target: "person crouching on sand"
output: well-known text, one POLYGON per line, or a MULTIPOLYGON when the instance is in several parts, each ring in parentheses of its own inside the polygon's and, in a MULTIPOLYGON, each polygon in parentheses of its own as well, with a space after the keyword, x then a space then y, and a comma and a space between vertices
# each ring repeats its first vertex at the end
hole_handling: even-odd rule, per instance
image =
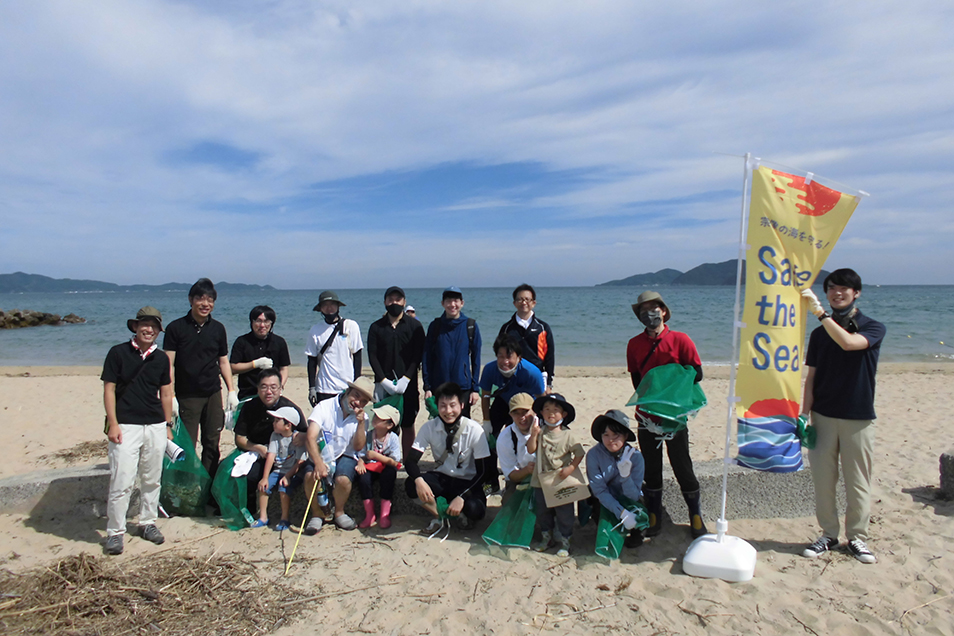
POLYGON ((636 434, 631 430, 629 418, 621 411, 613 409, 596 418, 591 427, 591 436, 599 443, 586 453, 586 468, 590 489, 601 505, 619 518, 624 528, 630 532, 624 543, 627 547, 636 547, 643 543, 642 533, 636 529, 637 520, 636 515, 621 504, 619 499, 624 496, 633 502, 639 501, 644 474, 644 462, 642 454, 629 444, 636 441, 636 434))

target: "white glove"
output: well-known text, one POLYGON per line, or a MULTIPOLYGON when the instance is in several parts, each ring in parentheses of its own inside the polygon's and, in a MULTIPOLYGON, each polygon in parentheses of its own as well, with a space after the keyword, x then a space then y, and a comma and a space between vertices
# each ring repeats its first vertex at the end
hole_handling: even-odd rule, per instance
POLYGON ((801 291, 801 295, 808 303, 808 311, 816 316, 822 315, 825 311, 814 292, 810 288, 806 288, 801 291))
POLYGON ((408 377, 404 376, 397 380, 395 392, 403 395, 409 385, 410 381, 408 377))
POLYGON ((627 530, 632 530, 636 525, 636 517, 634 513, 624 508, 620 515, 620 520, 622 521, 623 527, 627 530))
POLYGON ((231 391, 229 391, 227 399, 227 410, 234 411, 238 408, 239 400, 236 389, 231 391))
POLYGON ((490 420, 483 420, 482 423, 482 427, 486 435, 490 435, 492 432, 492 425, 490 420))
POLYGON ((253 361, 253 368, 258 369, 269 369, 273 367, 273 359, 266 357, 261 357, 253 361))
POLYGON ((384 379, 380 384, 384 391, 391 395, 395 394, 397 391, 394 381, 388 379, 384 379))
POLYGON ((177 398, 173 397, 172 408, 172 413, 174 418, 180 417, 179 416, 179 404, 177 398))
POLYGON ((632 469, 632 457, 635 451, 632 447, 626 446, 623 451, 620 459, 617 463, 617 466, 620 476, 624 479, 628 478, 632 469))

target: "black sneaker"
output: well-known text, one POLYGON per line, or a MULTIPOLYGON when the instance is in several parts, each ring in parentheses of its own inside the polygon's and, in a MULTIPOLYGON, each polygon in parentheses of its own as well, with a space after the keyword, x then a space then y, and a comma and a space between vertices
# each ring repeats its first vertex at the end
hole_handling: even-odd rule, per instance
POLYGON ((866 564, 872 564, 876 562, 876 558, 866 545, 865 542, 859 539, 855 539, 848 542, 847 547, 849 553, 859 561, 866 564))
POLYGON ((107 555, 117 555, 122 554, 124 547, 123 535, 110 535, 106 540, 104 550, 107 555))
POLYGON ((161 545, 165 541, 164 537, 155 524, 148 524, 141 527, 141 537, 146 540, 151 542, 157 545, 161 545))
POLYGON ((804 549, 801 555, 808 558, 815 558, 838 546, 838 539, 836 538, 827 537, 823 535, 813 543, 804 549))

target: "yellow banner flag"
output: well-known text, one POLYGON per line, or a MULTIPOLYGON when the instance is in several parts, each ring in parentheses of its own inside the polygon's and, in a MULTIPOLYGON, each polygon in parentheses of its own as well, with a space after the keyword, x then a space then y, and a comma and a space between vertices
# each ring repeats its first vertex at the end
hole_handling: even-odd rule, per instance
POLYGON ((805 332, 801 290, 811 286, 859 202, 859 197, 843 193, 811 180, 811 176, 798 176, 761 166, 753 170, 746 253, 746 281, 736 393, 740 400, 737 406, 739 464, 759 470, 774 472, 790 472, 802 469, 801 446, 795 434, 801 399, 801 373, 805 332))

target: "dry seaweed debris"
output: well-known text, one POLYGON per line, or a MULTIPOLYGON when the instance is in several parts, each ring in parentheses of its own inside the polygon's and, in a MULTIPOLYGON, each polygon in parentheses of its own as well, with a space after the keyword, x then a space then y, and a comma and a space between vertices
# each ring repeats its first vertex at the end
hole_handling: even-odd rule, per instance
POLYGON ((73 464, 87 461, 91 459, 100 458, 105 459, 108 454, 108 441, 104 439, 92 441, 86 441, 76 445, 68 449, 63 449, 50 454, 44 455, 39 459, 44 460, 61 460, 65 461, 69 464, 73 464))
POLYGON ((236 636, 267 633, 293 618, 305 606, 289 602, 304 596, 301 592, 266 578, 251 565, 236 555, 225 555, 208 559, 172 553, 157 555, 123 563, 83 553, 22 573, 0 572, 0 634, 95 634, 105 636, 125 634, 166 634, 173 635, 225 633, 236 636))

